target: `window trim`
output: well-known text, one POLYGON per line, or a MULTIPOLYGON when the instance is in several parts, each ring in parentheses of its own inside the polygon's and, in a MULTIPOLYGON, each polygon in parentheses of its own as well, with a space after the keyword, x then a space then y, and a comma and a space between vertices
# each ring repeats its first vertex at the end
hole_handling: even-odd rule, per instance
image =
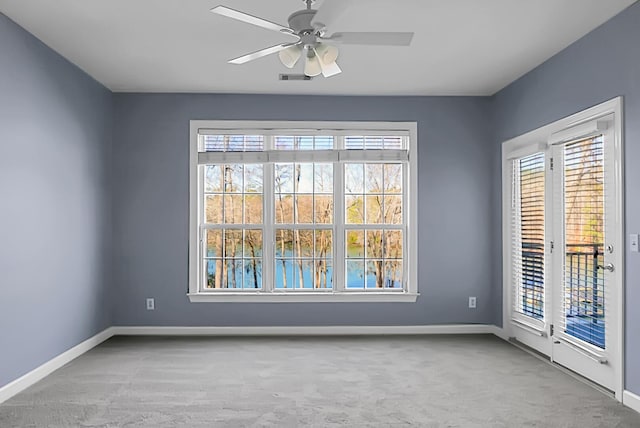
MULTIPOLYGON (((417 194, 418 173, 417 168, 417 122, 348 122, 300 121, 234 121, 190 120, 189 152, 189 264, 188 297, 191 302, 416 302, 418 295, 417 258, 417 194), (351 135, 359 131, 368 135, 389 135, 395 132, 409 135, 407 182, 406 199, 406 211, 408 219, 406 226, 406 270, 407 274, 406 287, 403 291, 365 291, 345 290, 342 286, 325 291, 303 291, 289 292, 276 289, 269 291, 251 292, 219 291, 207 292, 199 289, 198 280, 199 261, 198 256, 199 231, 198 212, 198 135, 209 132, 231 132, 241 134, 248 134, 259 129, 261 134, 282 134, 294 130, 297 134, 301 132, 307 135, 331 135, 338 136, 351 135)), ((238 151, 239 157, 244 154, 238 151)))

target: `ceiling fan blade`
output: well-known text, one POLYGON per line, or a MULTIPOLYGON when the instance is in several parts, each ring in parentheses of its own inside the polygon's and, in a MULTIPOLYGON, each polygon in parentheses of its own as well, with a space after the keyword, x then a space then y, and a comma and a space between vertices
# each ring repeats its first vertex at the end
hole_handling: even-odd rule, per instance
POLYGON ((291 36, 298 37, 292 29, 276 23, 242 12, 223 6, 216 6, 210 10, 211 12, 234 19, 267 29, 291 35, 291 36))
POLYGON ((240 57, 229 60, 228 63, 237 64, 243 64, 250 61, 266 56, 273 54, 288 48, 288 47, 296 45, 298 43, 287 43, 273 46, 251 53, 244 55, 240 57))
POLYGON ((323 29, 330 25, 343 14, 348 6, 348 0, 324 0, 311 22, 312 26, 317 29, 323 29))
POLYGON ((318 53, 316 49, 314 48, 315 53, 321 68, 322 75, 326 78, 336 75, 342 72, 342 71, 338 65, 335 60, 329 63, 325 63, 322 58, 318 53))
POLYGON ((368 45, 391 46, 409 46, 414 35, 414 32, 343 32, 341 33, 333 33, 330 37, 322 38, 321 41, 353 45, 368 45))

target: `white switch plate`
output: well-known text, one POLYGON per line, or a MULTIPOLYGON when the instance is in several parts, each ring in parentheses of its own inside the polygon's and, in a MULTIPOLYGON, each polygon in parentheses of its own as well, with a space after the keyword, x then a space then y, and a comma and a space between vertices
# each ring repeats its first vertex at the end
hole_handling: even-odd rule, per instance
POLYGON ((633 252, 640 252, 639 245, 639 234, 630 234, 630 251, 633 252))
POLYGON ((146 309, 149 310, 154 310, 155 308, 155 302, 154 298, 147 298, 146 301, 146 309))
POLYGON ((468 306, 473 309, 476 308, 476 297, 469 297, 469 301, 468 306))

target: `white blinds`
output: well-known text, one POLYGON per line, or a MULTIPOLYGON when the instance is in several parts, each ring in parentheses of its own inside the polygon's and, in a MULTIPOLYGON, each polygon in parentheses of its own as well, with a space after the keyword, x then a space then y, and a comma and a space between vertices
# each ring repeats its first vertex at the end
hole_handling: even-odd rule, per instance
POLYGON ((543 153, 538 153, 520 158, 512 161, 512 261, 513 311, 535 319, 544 319, 544 294, 545 290, 544 277, 545 245, 545 157, 543 153))
POLYGON ((605 345, 605 285, 603 271, 598 269, 598 265, 604 265, 605 199, 604 176, 604 141, 602 135, 569 143, 563 147, 563 208, 565 246, 564 251, 562 316, 560 316, 562 331, 574 337, 604 349, 605 345))
POLYGON ((358 161, 379 162, 406 162, 409 158, 408 143, 409 136, 404 132, 396 131, 398 135, 377 134, 370 131, 366 134, 343 135, 344 131, 334 131, 337 135, 327 135, 323 132, 317 135, 305 135, 299 131, 274 135, 273 131, 261 130, 259 134, 254 129, 252 133, 243 134, 239 131, 223 133, 200 129, 198 141, 198 164, 227 163, 298 162, 354 162, 358 161))

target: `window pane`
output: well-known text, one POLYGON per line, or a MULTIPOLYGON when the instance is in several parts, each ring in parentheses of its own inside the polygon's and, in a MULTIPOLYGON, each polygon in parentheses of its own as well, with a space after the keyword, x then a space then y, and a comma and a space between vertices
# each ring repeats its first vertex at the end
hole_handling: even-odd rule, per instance
POLYGON ((207 195, 205 198, 205 222, 213 224, 221 224, 223 219, 223 195, 207 195))
POLYGON ((227 280, 227 284, 226 288, 242 288, 242 279, 243 265, 241 259, 228 259, 226 265, 227 280))
POLYGON ((313 257, 313 245, 314 247, 313 230, 294 230, 295 257, 300 257, 309 258, 313 257))
POLYGON ((258 258, 262 257, 263 247, 262 230, 245 230, 244 239, 244 257, 258 258))
POLYGON ((365 164, 365 189, 367 193, 382 193, 383 189, 383 164, 365 164))
POLYGON ((384 137, 384 149, 403 149, 404 147, 403 142, 403 138, 401 137, 384 137))
POLYGON ((216 259, 214 260, 206 260, 205 263, 206 281, 205 288, 223 288, 222 271, 222 265, 223 263, 221 259, 216 259))
POLYGON ((294 148, 294 137, 292 136, 276 136, 274 139, 274 146, 276 150, 293 150, 294 148))
POLYGON ((366 196, 366 223, 371 224, 379 224, 383 223, 382 210, 382 195, 377 195, 373 196, 366 196))
POLYGON ((205 230, 206 238, 206 252, 205 257, 211 258, 218 257, 222 257, 222 230, 205 230))
POLYGON ((246 194, 244 198, 244 222, 247 224, 261 224, 263 221, 262 213, 263 203, 263 199, 261 194, 246 194))
POLYGON ((402 231, 385 231, 385 248, 384 257, 387 259, 403 259, 403 246, 402 231))
POLYGON ((313 184, 314 178, 314 165, 310 163, 306 163, 302 164, 298 163, 294 165, 294 173, 293 177, 294 183, 294 192, 299 193, 312 193, 314 188, 313 184))
POLYGON ((241 193, 243 189, 243 169, 244 169, 242 164, 230 164, 224 166, 223 172, 224 178, 224 193, 241 193))
POLYGON ((207 193, 219 192, 223 192, 224 187, 224 183, 222 171, 222 167, 219 165, 206 165, 204 169, 205 191, 207 193))
POLYGON ((313 288, 313 262, 309 260, 301 260, 299 259, 295 261, 296 265, 294 269, 295 279, 296 277, 295 288, 302 289, 306 288, 310 289, 313 288))
POLYGON ((316 136, 315 138, 314 145, 314 149, 317 150, 330 150, 334 148, 334 137, 330 136, 316 136))
POLYGON ((347 224, 364 224, 364 195, 355 195, 351 196, 345 196, 345 208, 346 212, 345 219, 347 224))
POLYGON ((262 263, 261 259, 251 258, 253 259, 244 259, 243 263, 244 265, 244 277, 243 288, 248 289, 258 289, 262 288, 262 263))
POLYGON ((365 287, 365 281, 364 260, 348 260, 346 263, 346 287, 351 289, 355 288, 364 289, 365 287))
POLYGON ((402 288, 402 261, 385 261, 384 284, 384 288, 402 288))
POLYGON ((345 149, 374 149, 378 150, 385 149, 403 149, 403 137, 397 136, 345 136, 345 149))
POLYGON ((275 231, 276 237, 276 245, 275 249, 276 257, 282 258, 286 258, 293 257, 293 231, 284 229, 280 229, 275 231))
POLYGON ((295 279, 294 274, 294 264, 292 259, 286 259, 280 258, 276 260, 276 267, 275 284, 275 288, 293 288, 295 279))
POLYGON ((366 284, 366 288, 383 288, 384 280, 384 274, 383 270, 384 264, 382 260, 372 260, 366 262, 367 269, 366 284))
POLYGON ((385 196, 384 199, 384 223, 389 224, 402 224, 402 196, 398 195, 399 196, 385 196))
POLYGON ((242 230, 238 229, 234 230, 224 230, 224 258, 242 257, 242 245, 243 239, 242 235, 242 230))
POLYGON ((364 193, 364 164, 345 164, 345 191, 348 193, 364 193))
POLYGON ((276 230, 275 235, 276 247, 275 251, 276 255, 275 266, 276 271, 275 288, 331 288, 333 283, 332 257, 333 253, 333 230, 293 230, 276 230))
POLYGON ((296 223, 313 223, 313 196, 309 194, 307 195, 295 195, 295 201, 296 223))
POLYGON ((225 223, 230 224, 240 224, 243 222, 242 218, 243 204, 243 199, 242 195, 234 195, 224 194, 224 205, 225 223))
POLYGON ((244 169, 244 193, 263 193, 263 165, 247 164, 244 169))
POLYGON ((326 193, 330 194, 333 193, 333 164, 316 163, 314 167, 315 168, 314 183, 314 193, 326 193))
POLYGON ((374 231, 368 230, 366 233, 366 258, 383 258, 382 243, 382 231, 378 230, 374 231))
POLYGON ((199 151, 204 152, 246 151, 260 151, 264 150, 264 137, 259 135, 204 135, 202 138, 202 145, 199 151))
POLYGON ((289 194, 276 194, 275 205, 275 219, 276 223, 283 224, 290 224, 294 223, 293 215, 294 211, 293 206, 293 195, 289 194))
POLYGON ((384 193, 401 193, 402 191, 403 174, 402 173, 402 164, 384 164, 384 193))
POLYGON ((348 231, 346 235, 346 258, 365 258, 365 232, 361 230, 356 231, 348 231))
POLYGON ((314 287, 318 289, 327 289, 332 288, 332 266, 330 260, 316 260, 314 264, 314 287))
POLYGON ((276 194, 281 193, 292 193, 294 189, 293 184, 294 179, 293 170, 293 164, 275 164, 275 178, 274 182, 275 188, 274 190, 276 194))
POLYGON ((334 148, 334 136, 276 136, 274 139, 274 145, 276 150, 330 150, 334 148))
POLYGON ((315 223, 324 224, 329 224, 333 223, 333 196, 315 196, 315 223))
POLYGON ((333 232, 330 230, 315 230, 315 258, 332 258, 333 251, 333 232))

